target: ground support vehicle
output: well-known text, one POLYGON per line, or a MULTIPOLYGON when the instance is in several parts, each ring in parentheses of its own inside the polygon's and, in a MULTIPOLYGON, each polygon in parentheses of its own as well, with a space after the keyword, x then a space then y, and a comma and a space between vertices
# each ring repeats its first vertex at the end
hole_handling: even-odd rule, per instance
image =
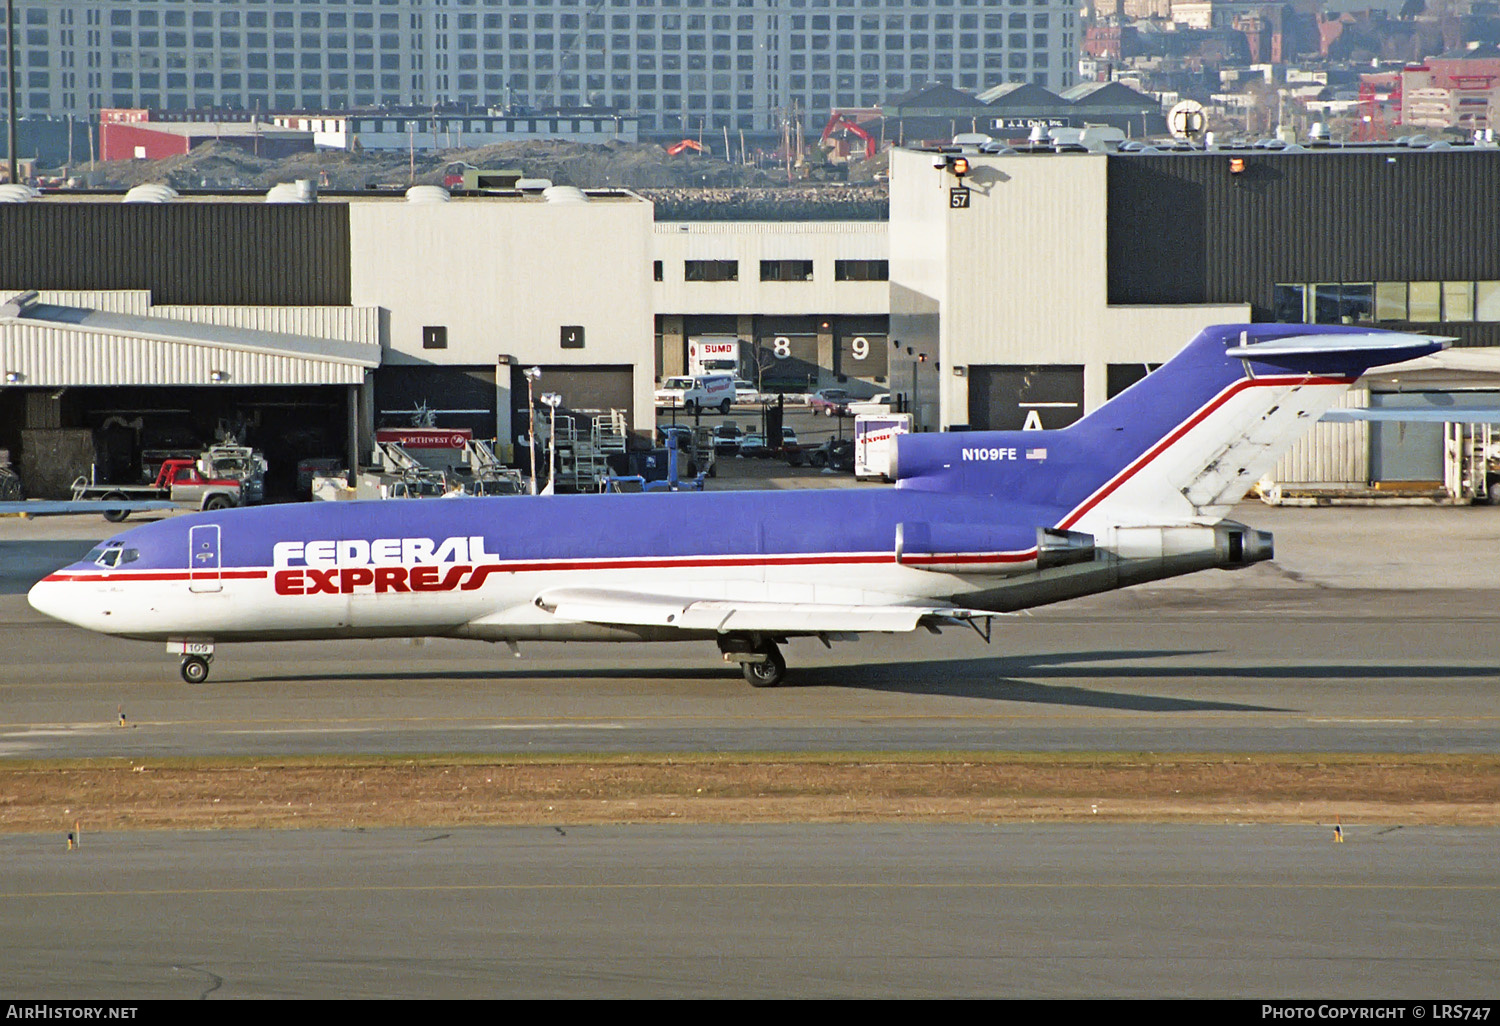
POLYGON ((825 468, 837 471, 854 471, 854 444, 852 439, 830 438, 808 454, 808 461, 812 467, 825 468))
POLYGON ((233 479, 241 482, 240 505, 258 504, 264 500, 265 480, 268 464, 263 455, 249 447, 228 442, 212 446, 199 457, 199 467, 206 475, 216 479, 233 479))
POLYGON ((152 483, 141 485, 102 484, 81 476, 72 483, 73 501, 100 500, 104 518, 111 522, 121 522, 129 516, 129 510, 109 508, 108 500, 167 499, 187 509, 217 510, 241 505, 242 483, 232 478, 216 478, 205 475, 193 459, 168 459, 163 462, 152 483))
POLYGON ((715 477, 716 473, 713 428, 706 426, 694 426, 685 424, 660 425, 658 432, 660 446, 666 448, 671 444, 669 439, 675 438, 683 473, 686 478, 696 478, 700 476, 715 477))
POLYGON ((792 428, 784 426, 782 430, 782 443, 776 455, 785 460, 789 466, 795 467, 807 465, 808 460, 808 450, 802 446, 798 437, 792 428))
POLYGON ((20 501, 23 497, 23 491, 20 477, 14 470, 9 460, 9 450, 0 449, 0 501, 20 501))
POLYGON ((898 436, 910 432, 912 418, 910 414, 856 414, 854 421, 854 439, 855 455, 854 470, 856 477, 892 479, 892 461, 895 454, 898 436))
POLYGON ((168 460, 196 460, 201 473, 210 478, 238 480, 242 485, 238 505, 252 505, 261 503, 264 499, 265 477, 268 467, 265 457, 257 450, 237 444, 232 438, 199 451, 192 448, 148 449, 141 451, 142 481, 153 482, 160 472, 161 465, 168 460))

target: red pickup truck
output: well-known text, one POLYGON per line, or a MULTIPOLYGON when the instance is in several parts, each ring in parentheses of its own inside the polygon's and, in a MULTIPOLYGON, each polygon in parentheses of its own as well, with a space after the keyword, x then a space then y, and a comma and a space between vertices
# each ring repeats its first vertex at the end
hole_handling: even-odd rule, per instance
POLYGON ((74 501, 98 500, 106 507, 102 513, 107 521, 120 522, 128 518, 129 510, 107 508, 109 500, 127 501, 133 499, 167 499, 185 508, 207 510, 217 510, 241 505, 241 481, 229 478, 209 478, 202 473, 195 461, 188 459, 167 459, 161 466, 152 484, 135 485, 98 484, 80 476, 72 485, 74 501))

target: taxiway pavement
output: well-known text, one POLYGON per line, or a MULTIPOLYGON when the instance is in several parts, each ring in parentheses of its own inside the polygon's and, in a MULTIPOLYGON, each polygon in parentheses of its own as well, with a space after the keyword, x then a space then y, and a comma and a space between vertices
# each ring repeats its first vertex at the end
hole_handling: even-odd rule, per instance
POLYGON ((1321 826, 879 825, 553 827, 429 830, 144 833, 87 835, 80 850, 65 854, 52 836, 0 835, 1 991, 10 999, 638 997, 1093 997, 1494 999, 1500 977, 1500 887, 1494 876, 1495 829, 1351 827, 1340 845, 1321 826))

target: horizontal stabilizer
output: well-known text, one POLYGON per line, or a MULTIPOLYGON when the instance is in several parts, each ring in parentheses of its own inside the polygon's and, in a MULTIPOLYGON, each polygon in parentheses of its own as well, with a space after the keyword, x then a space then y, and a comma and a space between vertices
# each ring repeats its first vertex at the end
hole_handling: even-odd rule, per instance
POLYGON ((610 625, 653 626, 695 631, 813 634, 828 632, 909 632, 923 626, 955 623, 994 614, 948 607, 893 605, 866 605, 702 599, 599 589, 563 589, 546 590, 535 599, 535 605, 563 620, 610 625))
POLYGON ((1337 408, 1327 411, 1320 419, 1324 422, 1384 422, 1500 424, 1500 408, 1394 408, 1337 408))
POLYGON ((1227 355, 1244 359, 1273 361, 1283 357, 1328 355, 1354 353, 1378 353, 1385 350, 1408 350, 1418 346, 1430 350, 1434 343, 1445 345, 1452 342, 1453 338, 1380 331, 1380 332, 1295 335, 1252 342, 1243 342, 1226 350, 1227 355))

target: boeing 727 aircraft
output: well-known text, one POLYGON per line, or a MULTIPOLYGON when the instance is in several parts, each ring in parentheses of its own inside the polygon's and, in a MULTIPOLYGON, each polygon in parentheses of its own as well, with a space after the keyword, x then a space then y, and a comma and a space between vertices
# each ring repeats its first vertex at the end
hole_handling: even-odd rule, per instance
POLYGON ((244 508, 183 516, 125 531, 32 588, 29 602, 46 615, 101 633, 166 643, 189 683, 204 681, 218 643, 431 635, 492 641, 712 641, 757 686, 776 686, 787 671, 779 646, 792 636, 845 640, 859 633, 971 626, 988 640, 992 615, 1211 568, 1236 569, 1272 557, 1272 536, 1223 518, 1275 461, 1367 368, 1412 359, 1444 347, 1447 340, 1339 326, 1252 324, 1208 327, 1173 359, 1080 421, 1063 430, 906 435, 899 440, 892 488, 320 503, 244 508))

